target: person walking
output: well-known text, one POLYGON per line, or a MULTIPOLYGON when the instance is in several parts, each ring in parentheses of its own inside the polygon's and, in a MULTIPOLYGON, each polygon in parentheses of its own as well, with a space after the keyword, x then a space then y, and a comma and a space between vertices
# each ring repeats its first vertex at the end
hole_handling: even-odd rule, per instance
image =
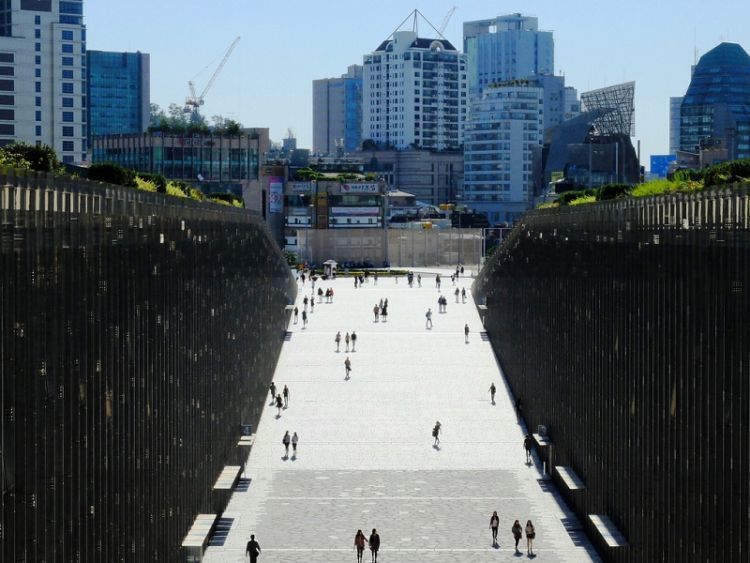
POLYGON ((317 294, 318 294, 319 303, 322 303, 323 295, 324 293, 322 288, 318 288, 317 294))
POLYGON ((380 308, 377 304, 373 307, 374 318, 375 316, 375 322, 379 322, 379 318, 380 308))
POLYGON ((441 284, 441 280, 440 275, 436 275, 436 286, 438 290, 440 290, 441 284))
POLYGON ((307 296, 305 296, 303 300, 303 311, 307 311, 309 300, 307 296))
POLYGON ((459 299, 460 291, 457 287, 454 292, 455 296, 456 303, 459 303, 459 299))
POLYGON ((466 292, 465 288, 462 288, 461 295, 462 299, 462 303, 466 304, 466 292))
POLYGON ((299 439, 297 434, 295 431, 294 433, 291 440, 293 451, 293 458, 296 458, 297 448, 298 443, 299 439))
POLYGON ((460 268, 460 274, 463 275, 464 273, 464 268, 462 265, 460 268))
MULTIPOLYGON (((255 563, 258 561, 258 557, 261 553, 261 548, 259 544, 255 539, 255 535, 251 535, 251 538, 248 542, 246 546, 246 555, 248 555, 251 563, 255 563)), ((302 277, 304 282, 304 273, 302 277)))
POLYGON ((367 541, 361 529, 359 529, 356 534, 354 540, 354 545, 357 555, 357 563, 362 563, 364 548, 367 541))
POLYGON ((515 520, 511 531, 515 541, 515 552, 519 554, 518 545, 523 535, 523 531, 519 520, 515 520))
POLYGON ((344 362, 346 375, 345 378, 347 381, 350 377, 351 367, 351 362, 348 356, 347 357, 344 362))
POLYGON ((289 390, 287 386, 288 385, 285 385, 283 390, 284 408, 288 408, 289 394, 289 390))
POLYGON ((437 420, 436 423, 432 431, 432 435, 434 439, 434 440, 433 446, 435 447, 439 446, 440 442, 439 435, 441 431, 441 423, 437 420))
POLYGON ((281 394, 278 394, 275 400, 277 410, 278 408, 277 418, 281 418, 281 411, 283 407, 283 402, 281 394))
POLYGON ((469 342, 469 334, 470 330, 468 324, 465 324, 464 332, 465 334, 465 343, 468 344, 469 342))
POLYGON ((497 539, 499 524, 499 517, 497 511, 493 511, 493 513, 490 519, 490 523, 489 525, 491 530, 492 536, 492 542, 493 547, 498 545, 497 539))
POLYGON ((303 310, 302 314, 303 328, 306 328, 308 318, 306 310, 303 310))
POLYGON ((426 328, 432 329, 432 313, 431 308, 428 308, 428 309, 425 316, 426 316, 426 328))
POLYGON ((374 287, 375 285, 376 287, 378 280, 378 274, 376 271, 373 276, 374 287))
POLYGON ((271 396, 271 404, 273 405, 275 401, 276 393, 276 387, 274 382, 272 381, 269 387, 270 392, 271 396))
POLYGON ((387 303, 387 299, 386 302, 382 308, 381 311, 382 322, 387 322, 388 308, 387 303))
POLYGON ((350 334, 347 332, 346 331, 345 338, 346 352, 349 352, 350 340, 350 334))
POLYGON ((525 532, 527 541, 527 555, 533 555, 533 542, 535 538, 535 530, 534 526, 530 520, 528 520, 525 528, 525 532))
POLYGON ((421 287, 421 274, 418 274, 417 277, 418 287, 422 288, 421 287))
POLYGON ((295 306, 294 311, 294 324, 297 324, 298 322, 298 318, 299 310, 297 306, 295 306))
POLYGON ((377 563, 377 557, 378 553, 381 543, 380 537, 375 528, 373 528, 369 541, 370 548, 372 555, 372 563, 377 563))
POLYGON ((289 447, 291 440, 288 429, 282 439, 282 444, 284 445, 285 449, 285 454, 284 459, 287 459, 289 455, 289 447))
POLYGON ((354 287, 355 289, 358 288, 358 278, 355 274, 354 279, 354 287))
POLYGON ((340 350, 340 348, 341 336, 340 331, 339 330, 336 334, 335 339, 336 346, 337 348, 336 350, 337 354, 340 350))
POLYGON ((357 336, 355 331, 352 331, 351 336, 351 351, 354 352, 356 351, 356 344, 357 336))
POLYGON ((491 401, 493 405, 495 404, 495 400, 496 388, 494 382, 492 382, 490 387, 489 390, 489 391, 491 395, 491 401))
POLYGON ((300 277, 302 282, 303 287, 304 287, 306 278, 304 271, 303 272, 300 277))
POLYGON ((310 300, 310 312, 312 313, 314 312, 314 308, 315 302, 314 295, 310 300))
POLYGON ((525 450, 526 454, 526 463, 530 465, 532 460, 531 456, 533 444, 533 440, 529 434, 527 434, 523 442, 523 446, 525 450))

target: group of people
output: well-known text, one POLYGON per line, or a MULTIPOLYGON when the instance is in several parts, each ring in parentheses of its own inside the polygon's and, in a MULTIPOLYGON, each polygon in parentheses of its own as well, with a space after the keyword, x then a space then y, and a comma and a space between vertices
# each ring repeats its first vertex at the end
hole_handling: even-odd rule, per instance
MULTIPOLYGON (((356 348, 357 336, 355 330, 350 333, 346 331, 345 335, 344 340, 346 348, 346 352, 350 352, 350 343, 351 345, 351 351, 356 353, 356 348)), ((340 330, 338 331, 335 336, 334 340, 336 344, 336 352, 340 352, 340 346, 342 338, 340 330)))
POLYGON ((285 449, 285 454, 284 459, 289 459, 289 447, 291 443, 293 450, 292 459, 296 458, 297 449, 299 438, 295 431, 291 437, 288 429, 284 435, 282 439, 282 443, 285 449))
POLYGON ((332 303, 334 294, 333 288, 327 288, 324 293, 323 288, 318 288, 318 293, 317 291, 319 301, 317 302, 321 303, 324 296, 327 303, 332 303))
POLYGON ((447 299, 445 296, 441 295, 438 299, 438 303, 439 313, 446 313, 447 311, 447 299))
MULTIPOLYGON (((366 282, 369 282, 369 278, 370 276, 369 271, 365 271, 364 275, 354 275, 354 285, 355 289, 362 285, 366 282)), ((374 285, 377 285, 378 277, 377 271, 373 275, 373 281, 374 285)))
POLYGON ((365 544, 369 544, 372 557, 372 563, 376 563, 381 542, 380 537, 375 528, 374 527, 368 540, 360 528, 355 535, 354 541, 354 545, 357 555, 357 563, 362 563, 363 555, 365 548, 365 544))
POLYGON ((463 303, 465 304, 466 302, 466 292, 465 288, 463 288, 459 291, 457 287, 454 292, 456 301, 456 303, 459 303, 459 296, 460 294, 463 303))
MULTIPOLYGON (((525 531, 527 541, 527 555, 533 555, 533 541, 535 538, 535 528, 531 520, 527 520, 525 529, 521 527, 520 521, 516 519, 511 529, 511 532, 515 541, 515 549, 516 553, 519 553, 518 545, 525 531)), ((492 544, 495 548, 498 544, 497 538, 500 520, 496 510, 494 511, 490 519, 490 527, 492 535, 492 544)))
POLYGON ((388 299, 386 298, 385 300, 381 298, 379 304, 375 304, 373 308, 374 318, 375 316, 375 322, 378 322, 381 317, 382 317, 383 322, 387 322, 388 308, 388 299))
POLYGON ((269 387, 269 389, 271 396, 271 404, 275 406, 278 410, 277 418, 280 418, 281 414, 281 410, 288 408, 289 398, 289 390, 287 385, 284 385, 282 392, 277 394, 277 388, 274 382, 272 381, 269 387))

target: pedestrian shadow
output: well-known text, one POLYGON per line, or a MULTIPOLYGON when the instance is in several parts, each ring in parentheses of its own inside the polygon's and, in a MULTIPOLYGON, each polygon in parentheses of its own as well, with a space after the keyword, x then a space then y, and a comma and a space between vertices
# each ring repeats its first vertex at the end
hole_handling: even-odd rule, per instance
POLYGON ((277 420, 281 418, 281 414, 277 414, 275 417, 277 420))

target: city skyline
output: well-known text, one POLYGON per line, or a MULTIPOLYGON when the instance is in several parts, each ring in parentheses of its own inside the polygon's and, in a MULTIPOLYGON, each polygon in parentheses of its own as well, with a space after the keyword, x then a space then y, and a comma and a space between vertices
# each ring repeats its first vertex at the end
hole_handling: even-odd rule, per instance
MULTIPOLYGON (((454 4, 451 0, 417 1, 408 5, 392 0, 351 9, 351 5, 335 0, 322 4, 297 3, 293 18, 274 7, 227 0, 221 10, 191 1, 180 3, 189 8, 177 11, 168 3, 153 5, 143 0, 136 0, 126 5, 87 2, 84 21, 88 31, 88 47, 93 50, 143 51, 152 55, 151 101, 165 107, 172 103, 184 104, 188 80, 195 78, 199 88, 206 83, 232 39, 239 34, 243 38, 208 95, 203 110, 207 118, 218 113, 241 121, 245 126, 270 127, 272 140, 280 141, 290 127, 294 131, 300 147, 312 147, 312 80, 340 76, 350 64, 362 64, 362 57, 390 35, 415 6, 437 27, 454 4), (169 29, 164 31, 164 21, 170 22, 169 29)), ((642 141, 642 162, 646 163, 649 155, 669 152, 669 97, 684 95, 690 80, 690 66, 702 55, 724 40, 740 44, 750 50, 750 31, 742 27, 750 16, 750 4, 731 0, 720 14, 708 12, 696 1, 655 5, 639 1, 628 5, 628 10, 603 10, 601 4, 586 0, 576 5, 577 10, 543 1, 491 6, 477 0, 461 1, 443 35, 455 45, 462 45, 462 22, 518 12, 539 18, 539 29, 554 31, 556 72, 565 74, 567 83, 582 92, 631 80, 636 81, 636 139, 642 141)), ((430 36, 427 29, 422 23, 419 35, 430 36)))

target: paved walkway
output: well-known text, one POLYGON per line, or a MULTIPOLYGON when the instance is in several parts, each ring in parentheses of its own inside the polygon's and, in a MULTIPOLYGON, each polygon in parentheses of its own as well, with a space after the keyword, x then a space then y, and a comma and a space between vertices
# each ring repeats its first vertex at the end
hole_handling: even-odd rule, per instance
MULTIPOLYGON (((372 528, 377 528, 383 543, 378 561, 398 563, 430 561, 471 563, 526 560, 525 539, 521 542, 522 554, 515 555, 510 530, 514 519, 534 521, 537 533, 534 550, 538 560, 553 562, 598 561, 586 539, 574 531, 575 519, 541 475, 538 466, 526 466, 522 433, 489 343, 481 338, 481 322, 470 294, 471 278, 462 278, 456 286, 467 289, 467 303, 456 303, 449 273, 443 277, 442 291, 448 298, 447 313, 439 313, 434 276, 424 276, 422 287, 408 288, 405 278, 371 281, 355 291, 351 277, 320 284, 335 289, 334 303, 316 303, 307 328, 290 323, 291 338, 284 345, 275 377, 277 387, 290 386, 290 404, 278 419, 276 409, 267 403, 245 471, 250 483, 246 491, 235 491, 224 516, 231 527, 224 545, 208 548, 206 563, 246 562, 244 547, 253 532, 263 549, 260 562, 356 562, 352 538, 360 527, 368 537, 372 528), (357 352, 335 352, 334 336, 337 330, 358 332, 357 352), (298 433, 300 440, 297 458, 285 459, 281 439, 286 430, 298 433), (500 517, 499 547, 493 549, 488 521, 494 509, 500 517), (389 301, 387 322, 374 322, 373 305, 382 298, 389 301), (431 431, 436 419, 442 422, 441 447, 433 449, 431 431), (488 389, 493 380, 498 388, 497 404, 492 406, 488 389), (432 307, 434 328, 425 330, 425 311, 432 307), (348 355, 352 364, 351 380, 345 381, 344 360, 348 355), (464 323, 470 326, 469 344, 464 344, 464 323)), ((298 306, 311 289, 309 281, 300 291, 298 306)))

